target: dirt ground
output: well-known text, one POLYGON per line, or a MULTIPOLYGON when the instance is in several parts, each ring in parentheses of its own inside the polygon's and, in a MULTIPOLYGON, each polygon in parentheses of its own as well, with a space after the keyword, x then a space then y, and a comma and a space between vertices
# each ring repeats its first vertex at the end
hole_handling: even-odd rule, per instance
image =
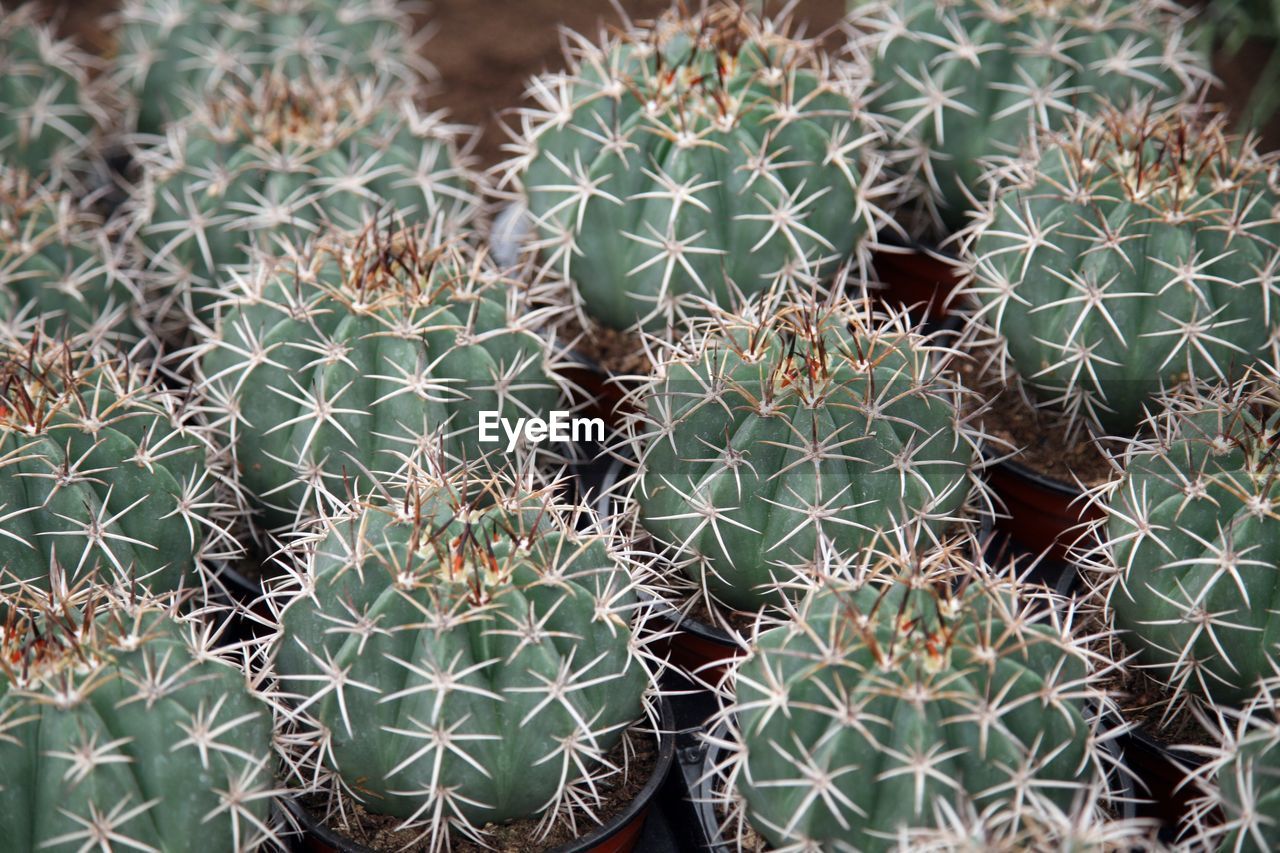
MULTIPOLYGON (((435 32, 424 52, 441 72, 439 93, 429 101, 433 107, 447 107, 458 121, 484 128, 478 151, 485 166, 502 159, 501 146, 506 141, 497 120, 502 112, 518 105, 529 76, 560 66, 560 27, 595 35, 602 26, 616 26, 620 20, 617 6, 636 19, 650 17, 668 6, 670 0, 615 0, 573 0, 433 0, 424 20, 435 32)), ((100 25, 102 14, 113 8, 117 0, 29 0, 42 3, 63 16, 63 29, 97 51, 106 50, 111 41, 100 25)), ((1235 57, 1219 61, 1217 71, 1226 84, 1224 94, 1228 100, 1246 97, 1267 55, 1268 47, 1255 42, 1235 57)), ((841 18, 847 0, 798 0, 795 19, 809 22, 808 33, 824 32, 841 18)), ((1266 131, 1268 148, 1280 148, 1280 115, 1266 131)))

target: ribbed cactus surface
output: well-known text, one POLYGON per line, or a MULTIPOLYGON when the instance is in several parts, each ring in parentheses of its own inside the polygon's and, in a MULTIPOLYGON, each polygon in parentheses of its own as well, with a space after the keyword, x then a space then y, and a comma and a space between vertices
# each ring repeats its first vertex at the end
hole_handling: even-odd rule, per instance
POLYGON ((422 844, 433 850, 447 848, 451 831, 475 837, 487 825, 527 817, 545 817, 539 832, 548 831, 558 810, 593 809, 597 797, 591 782, 617 772, 605 757, 642 713, 642 696, 650 683, 633 628, 640 603, 628 569, 601 534, 575 531, 572 518, 548 491, 453 475, 438 483, 412 487, 403 500, 370 502, 324 520, 294 581, 305 593, 285 599, 276 663, 282 681, 321 732, 325 761, 370 812, 402 818, 422 831, 422 844))
POLYGON ((913 179, 906 190, 921 201, 935 231, 955 231, 967 223, 966 212, 987 196, 986 181, 992 166, 1020 154, 1041 128, 1060 129, 1107 102, 1124 105, 1141 100, 1167 106, 1186 96, 1207 74, 1207 59, 1194 50, 1192 37, 1183 31, 1187 11, 1168 0, 940 0, 891 0, 855 4, 850 22, 856 30, 851 46, 861 61, 869 62, 877 87, 870 107, 883 115, 891 140, 885 147, 888 156, 913 179))
POLYGON ((512 422, 529 415, 543 416, 555 410, 561 395, 547 343, 533 331, 540 317, 519 286, 505 279, 461 244, 437 243, 430 229, 371 229, 353 241, 317 241, 294 256, 257 266, 228 307, 216 334, 207 342, 201 382, 221 408, 242 483, 274 523, 346 495, 349 486, 397 476, 418 467, 440 470, 508 450, 504 445, 481 442, 482 413, 493 412, 512 422))
POLYGON ((1259 154, 1253 142, 1226 134, 1223 117, 1105 111, 1046 141, 1039 157, 1013 171, 970 235, 965 257, 972 271, 971 295, 982 304, 976 319, 994 330, 1007 347, 1009 363, 1040 405, 1057 408, 1110 434, 1129 435, 1137 428, 1153 394, 1188 380, 1227 381, 1273 350, 1280 298, 1276 283, 1280 270, 1280 190, 1268 179, 1274 160, 1259 154))
POLYGON ((900 316, 879 315, 868 303, 841 302, 832 307, 767 308, 760 315, 721 320, 689 338, 637 397, 647 408, 637 422, 633 444, 641 469, 635 493, 642 522, 692 578, 718 601, 747 610, 783 601, 783 587, 804 583, 804 569, 825 547, 852 552, 885 533, 922 519, 937 534, 955 517, 969 494, 975 451, 958 416, 954 389, 937 369, 937 351, 900 316))
POLYGON ((279 839, 270 820, 275 792, 271 707, 248 688, 244 672, 218 658, 198 622, 176 614, 172 606, 141 598, 105 603, 96 598, 81 616, 74 607, 10 618, 0 634, 0 833, 6 849, 16 851, 151 850, 169 853, 242 853, 279 839))
POLYGON ((48 589, 51 569, 57 567, 66 581, 74 584, 95 571, 100 580, 135 580, 154 591, 200 586, 199 570, 207 560, 234 554, 239 549, 227 531, 235 504, 227 500, 210 434, 196 423, 191 401, 163 387, 159 373, 133 365, 125 356, 112 357, 78 349, 75 339, 64 342, 33 337, 23 348, 0 348, 0 590, 24 582, 48 589))
POLYGON ((522 190, 538 232, 537 244, 547 271, 571 281, 579 308, 593 320, 618 329, 639 326, 655 332, 706 312, 707 302, 733 309, 740 299, 775 285, 810 284, 857 250, 863 238, 876 227, 879 162, 874 152, 875 124, 858 109, 861 82, 823 58, 812 42, 791 38, 784 23, 762 19, 735 4, 716 3, 694 15, 672 11, 651 24, 632 26, 598 46, 577 35, 568 41, 569 71, 537 78, 528 89, 534 103, 522 111, 506 179, 522 190))

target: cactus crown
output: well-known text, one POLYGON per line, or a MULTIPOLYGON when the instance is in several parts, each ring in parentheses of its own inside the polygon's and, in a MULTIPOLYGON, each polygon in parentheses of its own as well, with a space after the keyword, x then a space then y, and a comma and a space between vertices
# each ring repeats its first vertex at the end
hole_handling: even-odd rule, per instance
POLYGON ((451 234, 472 220, 480 211, 475 181, 458 146, 463 133, 438 113, 422 114, 403 90, 390 82, 306 74, 295 78, 275 72, 244 86, 225 86, 189 120, 171 129, 162 147, 142 153, 145 177, 131 201, 136 228, 151 269, 170 287, 184 314, 212 326, 214 305, 225 297, 234 273, 245 273, 255 251, 288 252, 288 245, 328 232, 358 233, 386 209, 416 221, 435 222, 451 234))
POLYGON ((1078 808, 1084 795, 1106 797, 1105 769, 1096 719, 1106 695, 1085 642, 1072 636, 1073 610, 1042 588, 1025 585, 972 561, 957 547, 931 559, 920 550, 872 547, 876 555, 855 581, 837 573, 797 605, 786 622, 763 622, 750 652, 729 678, 732 698, 723 711, 733 742, 720 771, 753 826, 773 845, 820 848, 843 843, 865 850, 894 849, 892 840, 928 834, 968 808, 999 813, 1008 820, 1052 821, 1055 814, 1078 808))
POLYGON ((690 337, 637 395, 648 407, 632 421, 631 440, 641 470, 634 491, 642 522, 706 594, 732 606, 748 610, 779 603, 787 587, 805 587, 804 568, 824 547, 855 551, 880 533, 923 518, 936 534, 956 519, 970 492, 974 447, 956 412, 956 389, 938 371, 939 348, 913 330, 903 314, 881 315, 868 303, 839 301, 826 306, 765 308, 756 315, 721 317, 690 337))
POLYGON ((270 804, 279 793, 273 784, 272 716, 270 706, 248 686, 243 672, 220 658, 216 638, 197 617, 180 616, 177 598, 158 599, 99 588, 9 610, 0 634, 0 832, 16 849, 74 849, 82 845, 175 851, 245 851, 280 842, 270 804))
POLYGON ((484 839, 485 825, 538 817, 540 837, 565 817, 577 820, 600 803, 600 785, 623 772, 623 761, 609 753, 641 714, 649 678, 634 627, 640 602, 628 567, 599 532, 575 530, 580 510, 561 507, 552 489, 456 469, 443 477, 410 478, 398 500, 390 490, 323 519, 299 550, 300 561, 276 592, 283 605, 275 664, 284 685, 298 692, 302 729, 313 733, 336 784, 372 812, 402 818, 430 850, 444 849, 461 838, 484 839))
POLYGON ((964 255, 971 274, 970 292, 981 305, 975 314, 975 330, 995 330, 1011 364, 1040 405, 1065 409, 1075 422, 1125 436, 1137 426, 1152 395, 1182 382, 1233 379, 1274 345, 1272 329, 1280 312, 1280 194, 1267 178, 1275 160, 1257 154, 1255 140, 1234 138, 1224 133, 1223 118, 1108 110, 1064 133, 1048 137, 1038 157, 1008 169, 1006 181, 967 236, 964 255))
POLYGON ((109 573, 112 579, 137 579, 155 592, 203 583, 206 562, 234 557, 241 549, 229 531, 238 514, 234 493, 229 492, 211 433, 197 423, 199 400, 185 399, 163 388, 154 368, 144 369, 123 355, 112 357, 78 347, 76 341, 45 340, 36 334, 22 349, 0 349, 0 538, 8 544, 0 568, 0 586, 33 584, 48 590, 54 566, 74 582, 95 570, 109 573))
POLYGON ((124 250, 115 243, 116 223, 105 223, 66 191, 35 181, 27 171, 0 166, 0 319, 0 334, 15 338, 34 326, 56 324, 73 333, 90 333, 95 337, 136 338, 145 328, 145 297, 130 271, 124 250))
POLYGON ((480 441, 481 413, 492 410, 509 419, 554 410, 561 390, 548 344, 534 332, 547 317, 532 304, 531 289, 505 279, 461 242, 442 239, 429 223, 408 229, 374 223, 357 239, 318 240, 289 256, 266 260, 238 282, 239 294, 229 302, 217 331, 203 347, 201 386, 219 401, 244 485, 277 523, 342 495, 352 480, 372 481, 418 467, 438 469, 481 458, 500 448, 480 441))
POLYGON ((693 15, 674 10, 651 23, 633 26, 598 45, 573 34, 567 50, 570 71, 535 79, 528 90, 535 104, 522 110, 502 182, 520 191, 536 225, 545 274, 569 280, 584 317, 614 327, 668 332, 683 320, 705 315, 711 305, 734 309, 743 298, 774 286, 809 285, 831 266, 855 253, 878 219, 879 163, 869 144, 879 134, 872 119, 861 114, 857 102, 865 81, 846 78, 846 66, 830 64, 812 43, 790 37, 787 22, 764 19, 735 3, 716 3, 693 15))
POLYGON ((1123 105, 1147 99, 1166 107, 1179 101, 1208 76, 1206 59, 1196 53, 1181 28, 1186 12, 1167 0, 1019 0, 1010 3, 986 0, 891 0, 859 4, 852 14, 852 52, 859 63, 868 63, 879 85, 871 106, 881 112, 894 143, 886 147, 886 155, 915 180, 903 183, 904 201, 915 201, 932 231, 961 229, 967 211, 986 196, 992 175, 1000 165, 1021 156, 1040 130, 1059 130, 1100 104, 1123 105))
POLYGON ((1171 712, 1194 697, 1237 706, 1251 698, 1263 680, 1273 676, 1280 653, 1274 638, 1279 627, 1272 604, 1280 588, 1272 541, 1280 524, 1274 518, 1280 502, 1280 459, 1277 455, 1277 436, 1280 432, 1280 385, 1272 378, 1255 375, 1233 386, 1189 389, 1167 399, 1160 415, 1151 422, 1152 438, 1133 442, 1123 456, 1123 472, 1095 494, 1108 513, 1096 530, 1101 543, 1089 561, 1113 624, 1137 659, 1172 691, 1171 712))

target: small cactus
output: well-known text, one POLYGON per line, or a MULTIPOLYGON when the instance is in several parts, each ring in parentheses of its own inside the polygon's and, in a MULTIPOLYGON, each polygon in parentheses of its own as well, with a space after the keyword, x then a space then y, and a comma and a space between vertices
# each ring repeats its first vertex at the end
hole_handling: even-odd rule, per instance
POLYGON ((703 590, 719 601, 747 611, 781 603, 787 587, 804 584, 802 567, 824 547, 853 552, 885 532, 922 518, 935 535, 956 519, 971 490, 976 448, 957 414, 956 390, 939 371, 942 349, 911 329, 904 314, 880 315, 866 302, 839 302, 827 307, 764 307, 757 312, 717 320, 685 341, 635 396, 647 406, 633 424, 631 443, 640 467, 634 491, 642 523, 703 590))
POLYGON ((579 34, 569 36, 568 71, 536 78, 528 90, 535 103, 521 112, 503 182, 519 192, 531 212, 546 273, 571 281, 577 306, 590 319, 621 330, 639 326, 659 333, 686 318, 705 315, 708 304, 734 309, 741 299, 777 285, 809 284, 854 254, 879 223, 880 165, 872 144, 880 131, 858 106, 864 81, 844 77, 845 67, 828 62, 814 43, 789 36, 786 22, 763 19, 738 4, 719 2, 693 15, 672 11, 650 24, 631 26, 597 46, 579 34))
MULTIPOLYGON (((1071 636, 1071 607, 1042 588, 1023 585, 963 556, 959 550, 898 552, 885 549, 858 584, 831 577, 773 628, 766 622, 727 681, 732 699, 722 713, 730 728, 729 754, 717 771, 727 782, 726 802, 742 801, 749 824, 776 849, 896 850, 895 842, 930 834, 970 808, 1029 823, 1037 817, 1087 808, 1096 817, 1107 797, 1103 732, 1097 718, 1107 699, 1085 640, 1071 636)), ((1026 825, 1005 825, 1004 832, 1022 832, 1026 825)))
POLYGON ((1133 442, 1122 456, 1123 471, 1094 494, 1107 516, 1095 529, 1100 543, 1088 556, 1095 582, 1114 628, 1142 666, 1172 691, 1175 707, 1194 697, 1237 706, 1247 701, 1280 664, 1280 621, 1271 603, 1280 586, 1275 544, 1280 528, 1274 512, 1280 500, 1280 460, 1276 455, 1277 432, 1280 428, 1280 383, 1260 376, 1232 387, 1189 389, 1170 397, 1150 424, 1151 438, 1133 442))
POLYGON ((421 40, 413 34, 412 13, 419 4, 388 0, 229 0, 220 4, 199 0, 126 0, 117 16, 119 48, 116 63, 120 86, 135 97, 134 126, 145 133, 160 133, 170 123, 192 113, 226 86, 246 85, 275 71, 294 78, 314 72, 331 73, 341 72, 364 77, 393 77, 411 84, 432 73, 429 65, 417 55, 421 40))
POLYGON ((116 239, 119 222, 106 223, 66 190, 42 183, 23 170, 6 168, 0 156, 0 327, 13 336, 32 326, 53 326, 76 335, 94 330, 101 336, 135 341, 146 330, 146 298, 136 280, 130 260, 116 239))
POLYGON ((607 755, 641 716, 650 679, 634 627, 640 602, 628 566, 601 533, 575 529, 580 509, 568 511, 550 491, 457 470, 443 477, 411 479, 402 499, 359 501, 323 520, 300 550, 302 561, 276 592, 284 599, 275 662, 279 677, 321 739, 316 752, 338 775, 345 790, 371 812, 403 818, 407 827, 421 829, 418 849, 442 850, 463 837, 483 842, 486 826, 520 818, 541 818, 539 836, 567 812, 589 812, 599 803, 594 781, 622 771, 607 755))
POLYGON ((51 566, 60 569, 64 583, 78 583, 95 571, 103 581, 132 580, 156 592, 201 585, 208 562, 234 556, 240 549, 229 531, 236 514, 234 494, 229 494, 210 432, 196 423, 198 402, 165 389, 155 368, 144 369, 124 355, 111 356, 81 348, 76 340, 48 340, 35 335, 21 348, 0 344, 0 589, 27 584, 49 590, 51 566))
POLYGON ((457 145, 461 130, 446 123, 440 114, 421 114, 404 91, 387 81, 357 81, 342 77, 303 76, 295 78, 274 74, 242 87, 229 87, 170 132, 160 148, 143 151, 144 176, 132 199, 133 215, 149 268, 182 309, 178 322, 185 329, 188 316, 211 326, 218 303, 227 298, 232 272, 245 270, 254 249, 276 251, 282 242, 299 242, 318 234, 361 231, 370 219, 387 209, 412 222, 440 221, 456 231, 478 213, 476 186, 457 145))
POLYGON ((0 10, 0 162, 29 172, 40 181, 68 182, 80 176, 109 121, 104 87, 95 79, 96 61, 69 41, 58 38, 51 28, 42 22, 36 4, 25 4, 9 11, 0 10))
POLYGON ((343 500, 354 483, 359 491, 377 480, 417 466, 446 468, 505 449, 481 442, 481 413, 491 410, 510 420, 554 411, 561 395, 549 347, 535 332, 543 315, 531 307, 529 290, 502 278, 485 260, 457 242, 438 243, 431 227, 403 228, 373 226, 354 240, 319 240, 286 257, 264 261, 242 280, 215 334, 203 344, 200 384, 217 402, 244 487, 276 524, 330 501, 343 500))
POLYGON ((1121 105, 1142 99, 1168 106, 1183 98, 1207 78, 1207 59, 1195 51, 1182 26, 1189 12, 1168 0, 940 0, 890 0, 855 4, 850 20, 854 34, 851 47, 860 60, 870 63, 877 87, 871 107, 882 114, 891 139, 885 146, 886 155, 913 180, 905 185, 910 200, 919 203, 933 233, 958 230, 965 224, 967 211, 987 197, 986 184, 995 165, 1021 154, 1041 128, 1061 129, 1106 101, 1121 105))
POLYGON ((126 596, 110 599, 96 595, 76 607, 62 603, 33 611, 11 611, 0 633, 0 835, 9 851, 162 850, 168 853, 242 853, 281 841, 271 813, 275 796, 271 706, 247 684, 245 673, 221 659, 213 644, 216 638, 197 618, 179 615, 173 602, 126 596))
POLYGON ((970 274, 969 294, 980 303, 974 322, 978 336, 994 332, 1010 364, 1039 405, 1064 410, 1074 422, 1119 435, 1132 435, 1153 395, 1185 381, 1228 381, 1274 348, 1280 305, 1280 191, 1267 180, 1275 158, 1258 155, 1254 140, 1233 138, 1224 131, 1224 117, 1108 110, 1046 141, 1039 157, 1010 170, 1008 179, 968 236, 964 257, 970 274))

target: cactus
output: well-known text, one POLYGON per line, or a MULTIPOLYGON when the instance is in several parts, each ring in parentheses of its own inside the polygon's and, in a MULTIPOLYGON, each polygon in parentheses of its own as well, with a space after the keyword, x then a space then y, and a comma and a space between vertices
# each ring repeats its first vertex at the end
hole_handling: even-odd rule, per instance
POLYGON ((156 368, 143 369, 124 355, 110 356, 83 348, 77 340, 47 340, 34 335, 20 349, 6 344, 0 350, 0 567, 0 589, 25 584, 50 589, 50 566, 59 566, 67 582, 78 583, 95 571, 104 580, 134 580, 157 592, 201 584, 208 562, 234 556, 239 549, 229 530, 235 516, 235 495, 229 494, 210 433, 195 422, 199 402, 165 389, 156 368))
POLYGON ((1234 853, 1265 853, 1280 847, 1280 709, 1277 705, 1276 681, 1273 677, 1242 710, 1221 708, 1210 718, 1201 713, 1200 718, 1216 741, 1217 745, 1191 747, 1207 759, 1189 774, 1190 788, 1200 792, 1183 824, 1182 849, 1230 851, 1234 853))
POLYGON ((1094 493, 1107 515, 1097 527, 1099 544, 1087 555, 1112 624, 1143 667, 1171 689, 1175 707, 1195 697, 1238 706, 1249 699, 1280 662, 1280 622, 1271 603, 1280 584, 1273 547, 1280 525, 1273 517, 1273 507, 1280 496, 1275 442, 1280 423, 1280 384, 1258 376, 1234 386, 1185 390, 1168 398, 1162 411, 1149 422, 1153 438, 1133 442, 1123 455, 1123 472, 1094 493))
POLYGON ((547 344, 533 332, 544 315, 531 308, 528 290, 502 278, 461 243, 438 244, 430 227, 402 229, 373 227, 351 241, 320 240, 293 255, 261 263, 241 284, 242 294, 230 303, 215 335, 204 346, 201 383, 222 408, 242 482, 273 522, 282 523, 336 497, 352 484, 370 482, 416 465, 446 467, 506 449, 481 440, 481 413, 491 411, 513 420, 554 410, 561 393, 547 344))
POLYGON ((1072 422, 1124 436, 1134 432, 1153 394, 1188 380, 1230 380, 1275 346, 1273 330, 1280 315, 1280 218, 1280 191, 1267 180, 1274 158, 1258 156, 1252 139, 1239 140, 1223 132, 1223 117, 1107 111, 1048 142, 1039 157, 1018 168, 969 233, 964 256, 970 272, 969 294, 981 303, 975 318, 979 331, 994 330, 1014 369, 1040 406, 1064 409, 1072 422))
POLYGON ((32 173, 37 179, 61 183, 78 177, 108 121, 104 86, 90 76, 97 71, 95 60, 69 41, 60 39, 42 21, 34 3, 8 11, 0 10, 0 161, 32 173))
POLYGON ((732 698, 722 711, 731 731, 730 753, 717 772, 734 787, 724 795, 743 799, 750 824, 776 849, 897 850, 892 841, 937 828, 968 808, 1017 820, 1021 810, 1044 815, 1086 807, 1096 814, 1107 793, 1102 745, 1108 737, 1095 718, 1107 701, 1084 640, 1070 636, 1071 606, 1042 589, 1018 583, 958 553, 884 550, 857 587, 833 576, 775 627, 762 626, 749 651, 728 680, 732 698))
POLYGON ((1168 0, 1021 0, 999 3, 988 0, 890 0, 857 4, 851 16, 853 53, 869 63, 879 89, 870 106, 883 114, 891 137, 885 155, 914 180, 905 185, 934 230, 959 230, 975 200, 984 201, 991 166, 1018 155, 1040 128, 1060 129, 1102 101, 1122 105, 1144 99, 1166 107, 1185 97, 1207 77, 1207 59, 1194 51, 1182 27, 1188 12, 1168 0))
POLYGON ((882 533, 923 516, 935 534, 956 517, 971 489, 971 472, 976 456, 972 438, 958 419, 955 390, 938 371, 939 348, 910 328, 904 314, 878 315, 867 302, 836 302, 833 306, 773 308, 720 320, 690 338, 636 395, 648 408, 632 423, 632 443, 640 470, 634 493, 642 523, 710 597, 745 611, 781 603, 787 587, 803 582, 803 567, 823 546, 852 552, 882 533))
POLYGON ((196 619, 179 616, 172 602, 126 597, 105 605, 96 596, 83 608, 49 608, 19 617, 13 610, 0 634, 0 830, 8 850, 150 850, 242 853, 280 840, 271 820, 271 804, 274 797, 271 707, 247 686, 244 673, 217 657, 211 633, 196 619))
POLYGON ((136 98, 133 124, 144 133, 159 133, 172 121, 181 120, 228 85, 246 85, 275 71, 294 78, 312 72, 345 73, 365 77, 392 77, 412 84, 433 73, 429 65, 417 55, 422 40, 413 34, 412 14, 419 4, 388 0, 239 0, 216 4, 196 0, 126 0, 118 15, 119 47, 116 61, 119 84, 136 98))
POLYGON ((502 183, 522 194, 535 222, 546 272, 573 282, 575 300, 587 317, 615 328, 662 331, 681 319, 704 314, 707 302, 733 309, 741 298, 773 286, 812 282, 858 250, 879 221, 880 165, 872 143, 880 131, 857 107, 864 81, 849 78, 811 43, 788 36, 786 22, 765 20, 732 3, 717 3, 692 17, 673 11, 649 25, 631 28, 598 46, 581 36, 570 36, 567 72, 537 78, 528 88, 535 104, 522 110, 502 183))
POLYGON ((231 273, 248 265, 253 249, 275 250, 280 241, 299 242, 311 234, 362 230, 370 217, 386 209, 414 222, 437 220, 459 229, 478 213, 476 187, 456 144, 461 132, 437 114, 420 114, 406 93, 390 83, 310 76, 292 78, 271 74, 244 88, 229 88, 169 134, 161 148, 140 153, 146 173, 132 200, 136 228, 146 253, 148 265, 188 316, 210 325, 216 304, 227 297, 231 273))
POLYGON ((52 323, 75 334, 97 329, 103 335, 135 341, 145 330, 146 299, 130 269, 132 265, 115 238, 118 222, 105 223, 67 190, 39 183, 23 170, 7 168, 0 157, 0 319, 0 326, 26 327, 33 324, 52 323))
POLYGON ((321 520, 291 578, 273 592, 284 599, 275 663, 284 690, 297 692, 296 709, 309 715, 321 741, 316 751, 369 812, 403 818, 405 827, 422 829, 416 849, 448 849, 451 834, 482 841, 486 825, 540 816, 539 836, 551 829, 560 812, 598 806, 594 783, 620 771, 607 756, 641 714, 649 677, 634 629, 639 599, 628 567, 601 533, 574 529, 580 508, 570 512, 556 501, 553 491, 460 470, 435 478, 411 477, 402 499, 361 501, 321 520))

